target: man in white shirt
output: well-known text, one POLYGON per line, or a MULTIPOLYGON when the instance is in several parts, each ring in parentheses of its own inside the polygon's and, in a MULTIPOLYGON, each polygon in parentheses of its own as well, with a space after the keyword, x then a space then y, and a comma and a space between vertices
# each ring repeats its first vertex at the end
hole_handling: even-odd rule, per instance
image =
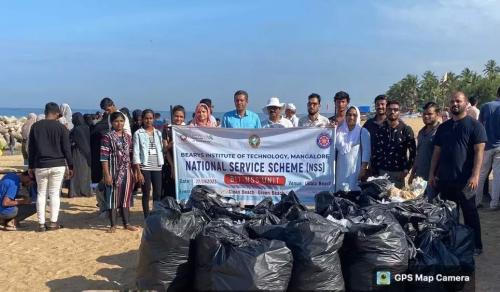
POLYGON ((285 114, 286 118, 292 122, 293 127, 298 127, 298 125, 299 119, 296 114, 296 108, 294 104, 292 103, 287 103, 285 109, 285 114))
POLYGON ((299 119, 298 127, 326 127, 330 125, 329 119, 319 114, 319 110, 321 105, 321 98, 319 94, 313 93, 309 95, 308 100, 307 106, 308 110, 308 115, 299 119))
MULTIPOLYGON (((111 113, 118 111, 114 103, 109 97, 106 97, 101 100, 100 104, 100 108, 105 111, 108 115, 108 121, 109 127, 111 130, 112 126, 111 124, 110 117, 111 113)), ((125 133, 132 135, 130 123, 128 119, 127 115, 123 114, 125 118, 124 129, 125 133)))
POLYGON ((280 102, 278 97, 271 97, 268 102, 268 104, 262 110, 269 115, 269 119, 263 124, 263 128, 288 128, 293 126, 291 121, 281 116, 281 111, 285 104, 280 102))
POLYGON ((478 102, 477 97, 473 96, 472 96, 470 97, 469 98, 469 103, 470 103, 467 109, 467 115, 468 115, 476 120, 478 120, 480 112, 480 111, 476 106, 478 102))

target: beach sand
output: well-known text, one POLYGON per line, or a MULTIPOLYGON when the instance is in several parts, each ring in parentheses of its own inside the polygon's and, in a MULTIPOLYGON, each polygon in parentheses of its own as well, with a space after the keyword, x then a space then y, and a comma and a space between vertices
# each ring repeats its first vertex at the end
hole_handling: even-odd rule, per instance
MULTIPOLYGON (((60 223, 65 226, 61 230, 38 233, 34 231, 37 227, 36 214, 24 221, 24 228, 14 232, 0 231, 0 263, 2 271, 1 291, 73 291, 109 289, 118 290, 135 288, 135 271, 142 230, 135 232, 126 231, 120 228, 115 234, 106 234, 108 219, 98 218, 95 198, 62 198, 60 217, 60 223)), ((476 291, 500 291, 500 278, 498 274, 500 267, 500 212, 491 213, 480 211, 484 246, 484 253, 476 259, 476 291)), ((135 206, 131 211, 131 222, 137 226, 143 225, 142 210, 140 198, 135 198, 135 206)), ((0 167, 22 165, 22 156, 0 156, 0 167)), ((408 121, 416 133, 422 125, 420 119, 408 121)))

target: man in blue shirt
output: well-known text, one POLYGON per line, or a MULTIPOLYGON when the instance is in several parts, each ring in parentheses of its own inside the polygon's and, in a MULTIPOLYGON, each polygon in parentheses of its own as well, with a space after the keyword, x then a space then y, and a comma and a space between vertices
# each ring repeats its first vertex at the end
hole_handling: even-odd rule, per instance
POLYGON ((248 93, 243 90, 237 90, 234 95, 234 101, 236 109, 232 111, 225 113, 222 120, 222 128, 261 128, 261 123, 260 119, 257 114, 247 109, 248 103, 248 93))
POLYGON ((27 171, 20 174, 8 173, 0 180, 0 223, 4 230, 15 230, 15 226, 17 226, 19 222, 36 213, 36 205, 31 203, 31 198, 24 198, 16 199, 19 190, 21 185, 29 187, 33 184, 33 180, 30 177, 27 171))
POLYGON ((481 108, 479 116, 479 122, 482 123, 486 131, 487 139, 483 161, 481 169, 479 184, 476 194, 476 205, 481 205, 483 193, 483 188, 491 170, 492 170, 493 174, 492 188, 490 206, 490 211, 495 211, 500 210, 500 206, 499 202, 500 196, 500 86, 497 91, 497 99, 484 104, 481 108))

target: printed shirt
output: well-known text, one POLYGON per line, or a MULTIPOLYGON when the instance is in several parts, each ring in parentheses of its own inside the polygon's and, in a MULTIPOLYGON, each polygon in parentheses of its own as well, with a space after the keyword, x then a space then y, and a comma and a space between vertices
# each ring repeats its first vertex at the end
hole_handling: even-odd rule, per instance
POLYGON ((386 120, 382 127, 377 131, 373 149, 374 151, 372 164, 376 170, 397 171, 401 171, 405 170, 409 171, 412 167, 415 160, 416 152, 416 145, 413 130, 401 120, 396 128, 392 128, 386 120))

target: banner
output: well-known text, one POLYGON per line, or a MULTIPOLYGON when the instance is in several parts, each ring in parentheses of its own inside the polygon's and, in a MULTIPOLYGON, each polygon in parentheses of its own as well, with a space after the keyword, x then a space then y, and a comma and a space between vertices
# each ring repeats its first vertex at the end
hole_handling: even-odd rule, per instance
POLYGON ((334 191, 334 137, 332 128, 286 128, 252 129, 201 128, 193 127, 179 127, 173 126, 173 132, 176 185, 176 195, 178 200, 187 200, 194 185, 205 185, 222 195, 231 197, 248 205, 254 205, 269 196, 275 202, 280 201, 280 193, 294 191, 305 204, 314 204, 314 195, 321 191, 334 191))

